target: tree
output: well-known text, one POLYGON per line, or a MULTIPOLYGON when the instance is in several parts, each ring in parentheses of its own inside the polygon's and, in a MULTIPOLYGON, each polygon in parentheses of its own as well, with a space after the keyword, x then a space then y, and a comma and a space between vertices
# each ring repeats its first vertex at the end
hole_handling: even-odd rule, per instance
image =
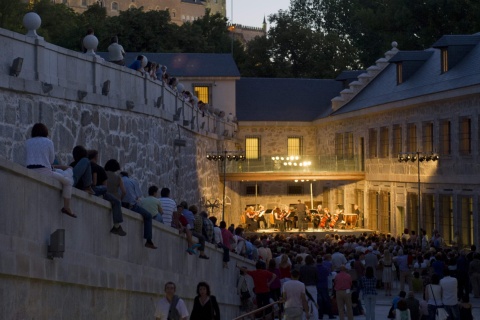
POLYGON ((21 33, 25 31, 22 25, 23 16, 26 12, 26 5, 19 0, 0 0, 0 28, 6 29, 21 33))

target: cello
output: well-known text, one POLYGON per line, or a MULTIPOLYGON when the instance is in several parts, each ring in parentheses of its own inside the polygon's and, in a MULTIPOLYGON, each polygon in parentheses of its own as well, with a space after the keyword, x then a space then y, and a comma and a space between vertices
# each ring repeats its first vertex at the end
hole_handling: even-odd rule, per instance
POLYGON ((320 228, 326 228, 327 224, 331 217, 330 213, 326 210, 325 211, 325 212, 320 222, 320 228))
POLYGON ((331 227, 329 228, 334 228, 338 219, 339 215, 338 214, 334 214, 332 218, 329 226, 331 227))

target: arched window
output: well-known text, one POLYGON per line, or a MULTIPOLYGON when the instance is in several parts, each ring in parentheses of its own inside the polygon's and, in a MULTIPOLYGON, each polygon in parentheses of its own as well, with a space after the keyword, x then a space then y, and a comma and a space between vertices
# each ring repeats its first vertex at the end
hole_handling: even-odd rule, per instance
POLYGON ((119 9, 119 4, 116 2, 112 2, 111 7, 112 11, 118 11, 119 9))
POLYGON ((174 8, 171 13, 171 17, 174 18, 176 17, 176 11, 174 8))

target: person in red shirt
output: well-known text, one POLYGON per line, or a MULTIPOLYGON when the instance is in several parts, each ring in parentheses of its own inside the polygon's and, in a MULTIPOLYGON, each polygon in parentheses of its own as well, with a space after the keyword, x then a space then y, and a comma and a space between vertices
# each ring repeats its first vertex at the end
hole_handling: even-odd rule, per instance
MULTIPOLYGON (((252 277, 254 284, 254 290, 256 297, 257 303, 257 307, 260 308, 269 304, 270 294, 270 286, 275 279, 276 275, 270 271, 266 270, 266 264, 262 261, 258 261, 256 264, 256 270, 249 270, 245 267, 241 267, 237 265, 238 268, 247 274, 252 277)), ((268 310, 264 313, 270 313, 272 310, 268 310)))
POLYGON ((344 320, 345 312, 346 308, 347 316, 348 320, 353 320, 352 298, 351 296, 352 280, 351 275, 347 273, 344 264, 340 268, 340 272, 335 276, 334 283, 334 287, 336 295, 336 298, 339 315, 339 320, 344 320))

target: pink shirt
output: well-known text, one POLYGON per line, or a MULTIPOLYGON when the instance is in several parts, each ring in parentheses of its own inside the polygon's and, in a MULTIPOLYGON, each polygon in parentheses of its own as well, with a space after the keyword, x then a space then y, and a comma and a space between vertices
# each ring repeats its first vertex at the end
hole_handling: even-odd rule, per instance
POLYGON ((228 229, 224 228, 220 228, 222 235, 223 243, 225 247, 231 248, 231 243, 234 242, 234 237, 233 235, 228 229))
POLYGON ((351 289, 352 285, 352 279, 350 275, 344 271, 342 271, 336 275, 334 280, 335 290, 344 290, 351 289))

